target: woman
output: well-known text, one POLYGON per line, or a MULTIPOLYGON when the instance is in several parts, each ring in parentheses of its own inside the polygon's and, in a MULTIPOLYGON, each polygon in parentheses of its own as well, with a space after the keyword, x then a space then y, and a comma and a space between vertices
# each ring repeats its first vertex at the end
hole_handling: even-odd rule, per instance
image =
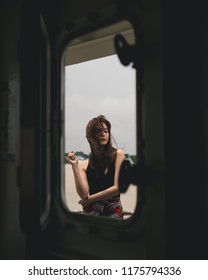
POLYGON ((91 151, 89 159, 84 161, 78 166, 78 161, 73 151, 68 154, 68 158, 73 170, 76 188, 77 192, 81 199, 79 202, 83 207, 83 212, 91 215, 104 216, 121 219, 123 218, 122 207, 120 200, 120 195, 118 185, 118 177, 121 164, 124 159, 124 152, 120 149, 116 149, 112 146, 111 135, 111 123, 102 115, 99 116, 89 121, 86 128, 86 136, 90 146, 91 151))

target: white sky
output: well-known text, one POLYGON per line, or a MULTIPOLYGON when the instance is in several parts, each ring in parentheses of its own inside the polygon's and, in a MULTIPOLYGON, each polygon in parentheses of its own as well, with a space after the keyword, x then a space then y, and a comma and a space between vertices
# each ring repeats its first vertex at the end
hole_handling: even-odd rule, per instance
POLYGON ((65 68, 65 152, 72 151, 83 151, 86 153, 90 153, 89 145, 85 136, 85 129, 89 120, 101 114, 105 116, 110 121, 112 126, 111 133, 115 139, 118 147, 124 149, 124 153, 136 154, 136 128, 135 117, 136 119, 135 102, 136 98, 135 96, 136 88, 135 71, 131 66, 125 67, 121 64, 116 55, 112 55, 104 58, 95 59, 87 62, 72 65, 65 68))

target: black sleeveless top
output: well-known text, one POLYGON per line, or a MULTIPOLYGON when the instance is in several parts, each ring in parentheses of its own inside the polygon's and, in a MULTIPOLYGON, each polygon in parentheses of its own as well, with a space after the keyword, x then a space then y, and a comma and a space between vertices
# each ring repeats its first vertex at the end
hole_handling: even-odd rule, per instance
POLYGON ((115 166, 115 162, 111 163, 107 170, 106 174, 102 174, 98 176, 95 170, 91 168, 89 164, 88 163, 87 171, 86 171, 89 187, 89 191, 90 195, 91 195, 104 190, 114 185, 115 166))
MULTIPOLYGON (((100 201, 94 202, 87 206, 88 207, 83 208, 83 213, 90 215, 101 216, 105 216, 113 218, 122 219, 123 217, 123 212, 121 203, 120 198, 120 194, 118 194, 114 196, 114 197, 100 201)), ((91 195, 109 188, 110 187, 114 185, 115 165, 116 157, 116 155, 114 160, 108 167, 106 174, 102 174, 98 176, 96 171, 92 168, 91 168, 89 163, 86 172, 87 177, 89 186, 89 194, 91 195)))

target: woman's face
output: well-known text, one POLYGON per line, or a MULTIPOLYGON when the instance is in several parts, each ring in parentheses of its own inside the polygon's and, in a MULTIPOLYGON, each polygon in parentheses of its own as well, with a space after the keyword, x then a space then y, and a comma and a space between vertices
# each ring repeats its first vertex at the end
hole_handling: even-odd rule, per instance
POLYGON ((105 123, 103 123, 102 126, 103 126, 102 130, 98 132, 98 139, 100 144, 102 145, 106 145, 108 143, 109 139, 109 132, 107 127, 105 123))

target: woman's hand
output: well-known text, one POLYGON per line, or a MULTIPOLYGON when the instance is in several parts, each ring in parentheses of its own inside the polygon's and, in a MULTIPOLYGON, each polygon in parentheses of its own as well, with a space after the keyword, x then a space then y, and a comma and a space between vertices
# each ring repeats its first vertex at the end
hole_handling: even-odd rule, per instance
POLYGON ((72 151, 70 152, 69 153, 67 159, 70 164, 73 165, 78 165, 78 160, 74 152, 72 151))
POLYGON ((89 198, 91 196, 89 196, 85 198, 80 200, 78 203, 79 204, 81 204, 83 208, 87 207, 88 205, 92 203, 89 198))

